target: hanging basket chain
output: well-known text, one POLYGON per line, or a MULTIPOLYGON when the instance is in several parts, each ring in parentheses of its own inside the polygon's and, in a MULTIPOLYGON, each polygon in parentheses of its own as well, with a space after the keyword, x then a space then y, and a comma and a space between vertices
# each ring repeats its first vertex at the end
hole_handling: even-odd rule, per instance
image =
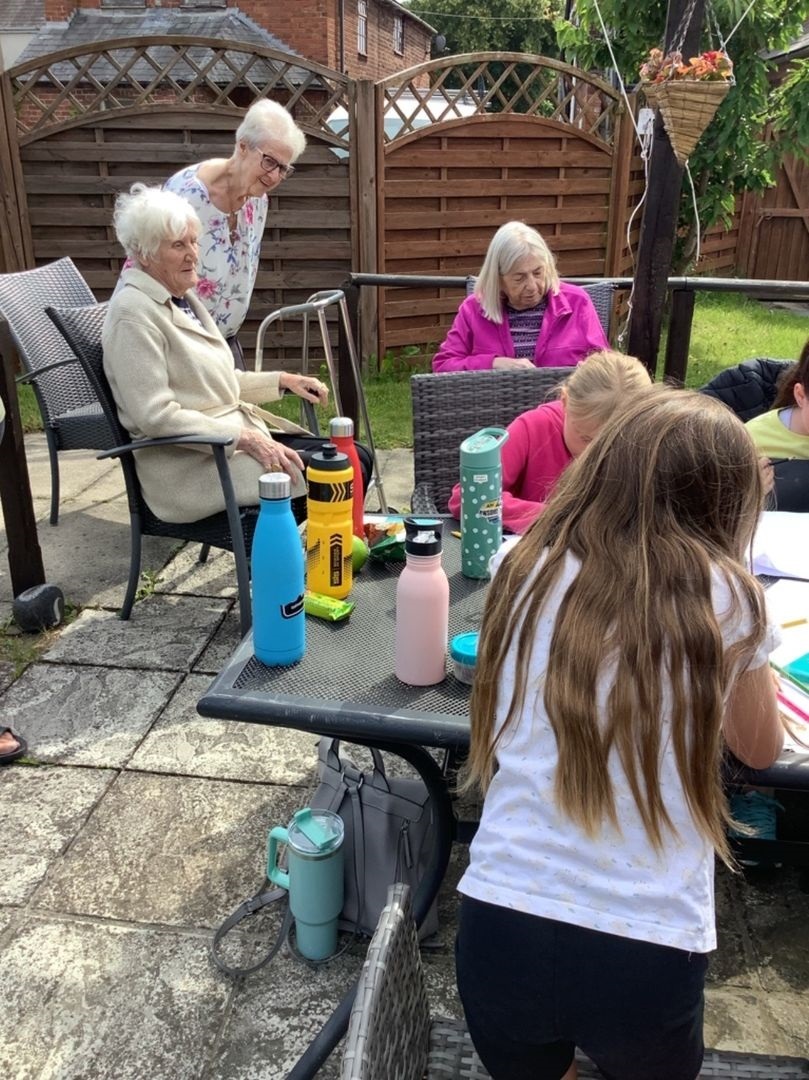
POLYGON ((689 0, 682 16, 669 51, 682 53, 686 35, 693 17, 696 5, 696 0, 689 0))

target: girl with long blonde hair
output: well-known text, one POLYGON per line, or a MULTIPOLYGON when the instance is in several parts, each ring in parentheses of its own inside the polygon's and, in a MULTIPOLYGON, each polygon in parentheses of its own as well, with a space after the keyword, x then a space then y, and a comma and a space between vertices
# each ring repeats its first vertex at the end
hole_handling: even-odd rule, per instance
POLYGON ((702 1015, 706 954, 715 947, 713 855, 731 861, 725 831, 729 816, 719 771, 724 746, 753 768, 767 767, 778 757, 784 737, 767 660, 778 636, 765 617, 762 589, 742 563, 763 501, 756 452, 741 423, 723 406, 699 394, 655 386, 609 420, 591 446, 566 472, 542 515, 502 559, 491 586, 483 623, 472 705, 472 739, 467 783, 485 791, 482 818, 459 889, 463 895, 457 949, 459 989, 475 1046, 494 1080, 574 1080, 577 1045, 613 1080, 695 1080, 703 1058, 702 1015))
MULTIPOLYGON (((589 444, 609 417, 636 394, 649 388, 652 382, 648 371, 638 359, 616 351, 604 349, 594 352, 574 368, 559 388, 557 397, 519 415, 508 427, 508 437, 501 450, 502 474, 502 520, 505 529, 522 534, 536 519, 565 469, 589 444)), ((448 505, 451 515, 460 518, 461 497, 459 484, 453 488, 448 505)))

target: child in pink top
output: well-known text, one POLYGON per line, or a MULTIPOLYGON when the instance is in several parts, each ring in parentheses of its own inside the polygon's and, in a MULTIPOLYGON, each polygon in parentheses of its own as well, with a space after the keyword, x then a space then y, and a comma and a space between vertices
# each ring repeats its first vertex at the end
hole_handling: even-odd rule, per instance
MULTIPOLYGON (((592 354, 574 369, 561 388, 559 399, 545 403, 518 416, 508 427, 509 437, 502 447, 503 526, 514 533, 524 533, 539 514, 562 473, 592 440, 617 406, 652 384, 646 368, 636 359, 610 350, 601 350, 592 354)), ((453 517, 460 518, 460 485, 456 484, 447 505, 453 517)))

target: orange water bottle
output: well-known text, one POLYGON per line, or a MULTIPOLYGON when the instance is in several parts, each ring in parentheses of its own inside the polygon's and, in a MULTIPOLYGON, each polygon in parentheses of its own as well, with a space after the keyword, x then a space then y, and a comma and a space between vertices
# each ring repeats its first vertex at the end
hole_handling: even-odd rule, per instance
POLYGON ((353 469, 353 527, 354 535, 364 539, 364 497, 363 476, 359 458, 354 439, 354 423, 350 417, 335 417, 330 420, 329 428, 330 440, 341 452, 346 454, 353 469))
POLYGON ((324 443, 322 449, 312 454, 307 470, 308 491, 307 502, 307 590, 344 600, 352 588, 353 503, 353 470, 347 456, 331 443, 324 443))

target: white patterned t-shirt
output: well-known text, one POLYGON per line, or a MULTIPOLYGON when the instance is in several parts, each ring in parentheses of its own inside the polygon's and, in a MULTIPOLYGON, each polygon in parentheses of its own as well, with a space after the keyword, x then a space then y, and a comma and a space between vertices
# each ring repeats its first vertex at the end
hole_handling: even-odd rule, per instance
POLYGON ((202 226, 198 269, 199 279, 195 291, 224 337, 229 338, 238 332, 247 314, 260 260, 260 250, 268 209, 268 200, 265 195, 249 198, 237 213, 235 244, 231 240, 227 215, 213 205, 205 185, 198 177, 199 163, 178 171, 165 182, 164 187, 183 197, 196 211, 202 226))
MULTIPOLYGON (((671 696, 664 688, 660 783, 666 807, 680 839, 664 833, 664 850, 658 854, 650 844, 616 753, 609 764, 620 831, 605 823, 599 836, 590 837, 558 810, 554 797, 554 777, 558 759, 556 740, 544 705, 542 688, 556 613, 580 566, 570 554, 560 576, 547 598, 544 615, 540 616, 529 664, 525 703, 518 718, 497 749, 497 771, 485 799, 480 826, 470 848, 470 864, 459 885, 459 892, 481 901, 530 914, 620 936, 701 953, 716 948, 713 881, 714 857, 712 848, 698 832, 687 805, 673 755, 665 736, 671 696)), ((746 636, 750 628, 750 614, 743 611, 731 619, 731 593, 718 571, 713 576, 713 602, 726 646, 746 636)), ((516 645, 512 644, 506 657, 498 694, 496 726, 503 724, 514 685, 516 645)), ((748 666, 752 670, 764 664, 778 641, 778 631, 771 626, 748 666)), ((613 672, 605 665, 598 685, 598 715, 603 716, 613 672)), ((501 562, 504 552, 494 556, 492 570, 501 562)))

